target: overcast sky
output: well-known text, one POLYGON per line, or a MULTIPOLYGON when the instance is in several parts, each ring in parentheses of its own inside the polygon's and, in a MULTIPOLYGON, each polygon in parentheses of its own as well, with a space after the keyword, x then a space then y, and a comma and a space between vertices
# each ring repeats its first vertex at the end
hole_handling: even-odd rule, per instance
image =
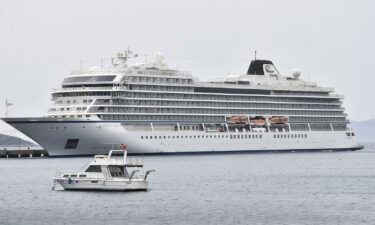
MULTIPOLYGON (((87 65, 100 65, 100 59, 111 57, 120 50, 130 47, 141 55, 163 52, 166 62, 183 70, 187 70, 204 80, 221 76, 232 72, 245 73, 254 51, 258 50, 258 58, 271 59, 282 74, 290 74, 293 68, 301 69, 303 78, 318 82, 322 86, 334 87, 337 93, 345 95, 344 105, 350 119, 361 120, 375 118, 375 102, 372 98, 375 75, 372 69, 375 57, 375 1, 312 0, 254 1, 193 0, 183 1, 168 0, 148 1, 135 0, 127 1, 62 0, 60 1, 0 0, 0 114, 4 115, 6 98, 14 104, 11 108, 10 116, 40 116, 46 112, 51 102, 49 92, 58 86, 71 69, 78 68, 81 60, 87 65), (208 60, 195 60, 179 59, 173 57, 183 57, 208 60)), ((10 127, 1 122, 0 132, 14 134, 10 127)))

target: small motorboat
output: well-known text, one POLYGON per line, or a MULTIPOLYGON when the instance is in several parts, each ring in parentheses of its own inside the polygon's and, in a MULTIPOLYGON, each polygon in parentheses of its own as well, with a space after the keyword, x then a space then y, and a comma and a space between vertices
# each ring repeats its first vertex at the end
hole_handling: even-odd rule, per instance
POLYGON ((53 187, 53 191, 57 184, 61 185, 66 190, 97 190, 120 191, 146 191, 148 188, 148 183, 147 178, 150 173, 155 171, 154 170, 150 170, 143 174, 139 174, 140 170, 138 168, 143 168, 143 159, 139 158, 127 157, 127 150, 111 150, 108 155, 96 155, 93 160, 82 168, 81 171, 75 172, 58 172, 54 178, 53 187))

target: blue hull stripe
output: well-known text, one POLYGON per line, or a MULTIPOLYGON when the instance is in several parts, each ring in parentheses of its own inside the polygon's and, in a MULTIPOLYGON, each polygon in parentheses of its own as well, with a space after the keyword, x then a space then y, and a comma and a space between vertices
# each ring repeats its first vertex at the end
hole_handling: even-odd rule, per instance
MULTIPOLYGON (((297 149, 275 150, 238 150, 216 151, 211 151, 189 152, 168 152, 146 153, 128 153, 128 155, 140 155, 149 156, 156 155, 154 156, 167 155, 203 155, 214 154, 218 155, 223 154, 228 154, 249 153, 280 153, 301 152, 312 152, 333 151, 354 151, 363 149, 364 147, 363 145, 359 145, 359 146, 351 148, 332 148, 310 149, 297 149)), ((53 156, 53 155, 50 157, 83 157, 92 156, 96 154, 84 154, 82 155, 69 155, 53 156)))

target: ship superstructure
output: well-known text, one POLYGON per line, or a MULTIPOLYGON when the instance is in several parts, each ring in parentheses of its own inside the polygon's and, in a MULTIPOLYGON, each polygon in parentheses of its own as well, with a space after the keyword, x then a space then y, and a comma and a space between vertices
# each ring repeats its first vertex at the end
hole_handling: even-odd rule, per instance
POLYGON ((334 89, 319 86, 315 83, 301 79, 298 70, 289 76, 281 75, 270 60, 253 60, 246 74, 230 74, 223 78, 212 81, 201 81, 189 72, 172 69, 165 63, 162 55, 158 54, 154 61, 129 65, 127 60, 136 55, 129 50, 117 55, 110 68, 96 67, 74 71, 63 80, 61 88, 53 90, 52 95, 53 104, 43 118, 5 118, 4 120, 34 140, 49 151, 51 155, 83 155, 107 153, 111 149, 122 144, 127 144, 129 153, 170 153, 193 152, 238 151, 337 150, 354 150, 362 148, 355 142, 354 133, 348 126, 349 122, 342 103, 343 96, 334 93, 334 89))

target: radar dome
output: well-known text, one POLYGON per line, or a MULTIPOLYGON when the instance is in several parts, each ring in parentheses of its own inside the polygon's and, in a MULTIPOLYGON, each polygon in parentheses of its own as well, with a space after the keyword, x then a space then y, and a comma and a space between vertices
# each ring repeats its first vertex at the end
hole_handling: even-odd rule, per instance
POLYGON ((301 73, 302 72, 298 69, 296 68, 292 70, 292 76, 297 79, 298 78, 300 77, 301 73))

